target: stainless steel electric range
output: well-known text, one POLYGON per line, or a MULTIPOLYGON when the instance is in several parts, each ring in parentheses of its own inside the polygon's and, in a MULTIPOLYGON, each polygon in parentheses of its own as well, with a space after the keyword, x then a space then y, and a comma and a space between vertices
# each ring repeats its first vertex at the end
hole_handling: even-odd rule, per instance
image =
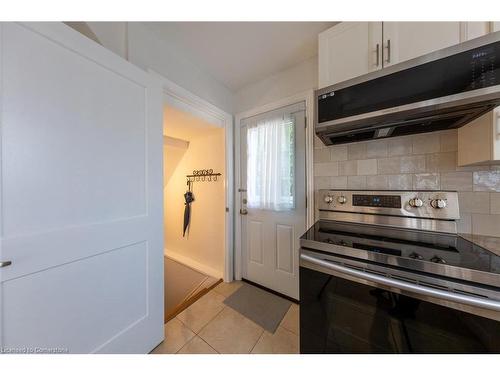
POLYGON ((319 190, 319 220, 301 237, 300 272, 300 349, 302 353, 500 353, 500 257, 457 235, 457 221, 460 217, 457 193, 444 191, 361 191, 319 190))

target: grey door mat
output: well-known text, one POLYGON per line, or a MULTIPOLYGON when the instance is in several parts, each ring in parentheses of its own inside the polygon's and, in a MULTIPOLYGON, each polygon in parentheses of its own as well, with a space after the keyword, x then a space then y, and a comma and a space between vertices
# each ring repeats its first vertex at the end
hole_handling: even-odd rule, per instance
POLYGON ((274 333, 291 305, 291 302, 283 298, 248 284, 244 283, 240 288, 224 300, 224 304, 237 311, 269 332, 274 333))

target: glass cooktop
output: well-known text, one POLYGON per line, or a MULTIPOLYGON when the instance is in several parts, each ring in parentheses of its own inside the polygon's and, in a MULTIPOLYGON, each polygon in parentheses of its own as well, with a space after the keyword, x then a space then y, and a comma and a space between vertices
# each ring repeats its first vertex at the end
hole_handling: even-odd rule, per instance
POLYGON ((438 264, 444 266, 449 266, 490 273, 500 274, 500 257, 489 251, 457 235, 386 227, 374 225, 348 223, 338 221, 320 220, 313 225, 301 238, 301 246, 307 248, 338 254, 350 257, 368 259, 365 255, 370 254, 369 258, 385 259, 395 257, 401 260, 398 264, 405 264, 415 269, 421 269, 417 263, 424 262, 438 264), (386 257, 378 257, 374 254, 386 255, 386 257), (341 246, 342 251, 337 247, 341 246))

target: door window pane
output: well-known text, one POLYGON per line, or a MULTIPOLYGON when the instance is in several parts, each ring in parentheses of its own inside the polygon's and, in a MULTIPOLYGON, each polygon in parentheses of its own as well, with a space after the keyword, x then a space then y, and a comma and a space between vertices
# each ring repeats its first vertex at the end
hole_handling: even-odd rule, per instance
POLYGON ((258 120, 249 124, 247 128, 247 191, 248 207, 279 211, 290 210, 294 209, 295 203, 295 125, 293 115, 285 114, 258 120))

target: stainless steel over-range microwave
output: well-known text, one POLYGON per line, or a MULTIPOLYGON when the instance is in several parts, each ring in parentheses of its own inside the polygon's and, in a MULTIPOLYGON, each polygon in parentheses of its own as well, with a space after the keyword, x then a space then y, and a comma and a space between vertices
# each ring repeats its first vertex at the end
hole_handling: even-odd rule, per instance
POLYGON ((490 34, 349 80, 316 91, 315 110, 315 132, 326 145, 337 144, 455 128, 462 126, 497 106, 500 105, 500 31, 490 34))

